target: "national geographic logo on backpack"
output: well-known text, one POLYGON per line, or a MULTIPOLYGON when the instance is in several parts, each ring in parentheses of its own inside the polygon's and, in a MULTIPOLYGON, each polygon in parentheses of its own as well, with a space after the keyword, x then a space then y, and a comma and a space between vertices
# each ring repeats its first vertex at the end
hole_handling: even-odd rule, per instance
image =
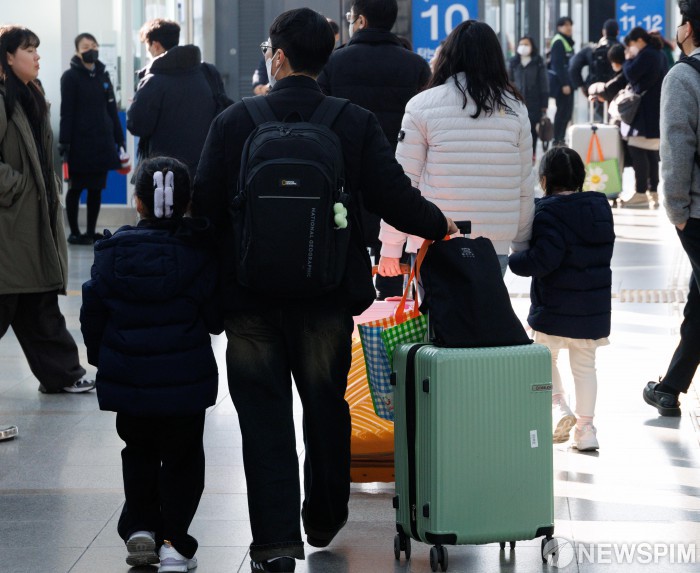
POLYGON ((316 209, 315 207, 311 209, 310 216, 309 233, 307 257, 306 274, 306 278, 312 278, 315 243, 316 219, 316 209))
POLYGON ((551 392, 552 390, 552 384, 535 384, 531 386, 531 391, 536 392, 551 392))
POLYGON ((471 248, 466 247, 464 247, 460 249, 460 253, 461 257, 466 258, 475 258, 475 255, 471 248))

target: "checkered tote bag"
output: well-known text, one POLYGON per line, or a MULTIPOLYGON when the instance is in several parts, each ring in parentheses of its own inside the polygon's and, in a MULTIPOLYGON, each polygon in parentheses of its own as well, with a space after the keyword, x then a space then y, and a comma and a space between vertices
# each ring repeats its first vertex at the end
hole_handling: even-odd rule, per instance
POLYGON ((390 382, 390 376, 392 371, 393 351, 397 344, 424 341, 427 330, 427 323, 426 318, 420 314, 416 303, 410 311, 405 310, 407 297, 415 276, 415 266, 411 271, 407 285, 400 303, 392 316, 357 325, 364 353, 368 381, 375 411, 378 416, 387 420, 394 421, 393 387, 390 382))

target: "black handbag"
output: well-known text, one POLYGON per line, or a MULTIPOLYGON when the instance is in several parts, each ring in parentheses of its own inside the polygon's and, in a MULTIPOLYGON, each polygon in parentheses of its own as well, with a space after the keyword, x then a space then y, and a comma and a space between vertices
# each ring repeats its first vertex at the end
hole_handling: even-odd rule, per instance
POLYGON ((420 311, 429 315, 431 342, 439 346, 464 348, 506 346, 529 344, 533 341, 527 336, 522 324, 513 310, 507 288, 503 280, 499 260, 491 241, 482 237, 474 238, 459 237, 435 242, 428 248, 420 269, 420 283, 424 290, 424 296, 420 311))
POLYGON ((612 102, 617 109, 617 114, 624 123, 631 125, 636 117, 642 98, 646 92, 646 91, 639 94, 635 93, 632 86, 628 85, 616 95, 612 102))

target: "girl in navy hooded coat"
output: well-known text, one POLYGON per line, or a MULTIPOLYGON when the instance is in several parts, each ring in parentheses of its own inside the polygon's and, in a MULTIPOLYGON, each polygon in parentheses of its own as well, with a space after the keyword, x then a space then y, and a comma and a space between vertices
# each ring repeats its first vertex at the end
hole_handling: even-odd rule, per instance
POLYGON ((187 166, 172 158, 156 158, 144 161, 136 175, 135 201, 141 219, 136 227, 126 226, 96 243, 91 279, 83 285, 83 302, 80 319, 89 362, 97 367, 97 391, 100 409, 116 411, 117 432, 126 444, 122 452, 123 474, 126 500, 117 529, 127 545, 129 566, 160 563, 159 571, 186 571, 196 566, 197 541, 187 533, 204 489, 204 468, 203 431, 206 408, 216 402, 219 374, 208 334, 222 332, 213 303, 217 278, 215 261, 205 247, 207 221, 183 217, 190 203, 190 184, 187 166))
POLYGON ((597 192, 581 192, 585 178, 585 168, 579 155, 569 148, 562 147, 549 150, 541 160, 539 174, 545 197, 536 200, 531 249, 512 254, 509 259, 509 267, 516 275, 533 277, 531 287, 531 304, 528 321, 534 332, 534 341, 548 345, 552 354, 554 442, 568 441, 571 428, 576 424, 573 446, 582 451, 599 449, 593 420, 597 390, 595 359, 596 348, 608 344, 611 321, 611 261, 615 236, 612 212, 606 196, 597 192), (568 349, 576 394, 576 417, 566 402, 557 364, 560 349, 568 349))

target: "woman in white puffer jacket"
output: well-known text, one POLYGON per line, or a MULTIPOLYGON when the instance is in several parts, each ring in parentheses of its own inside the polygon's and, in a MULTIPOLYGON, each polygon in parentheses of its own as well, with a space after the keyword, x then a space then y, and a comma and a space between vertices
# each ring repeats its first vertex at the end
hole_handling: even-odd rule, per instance
MULTIPOLYGON (((532 141, 527 109, 517 91, 509 83, 504 59, 497 36, 487 24, 470 19, 456 27, 446 40, 438 56, 434 74, 427 88, 409 101, 403 119, 396 156, 415 187, 452 219, 472 221, 472 237, 482 236, 491 240, 499 257, 503 274, 507 266, 509 248, 518 251, 528 248, 534 211, 534 178, 532 168, 532 141)), ((382 220, 380 235, 382 245, 379 272, 386 277, 399 275, 399 260, 404 242, 408 253, 416 253, 422 242, 421 238, 404 234, 382 220)))

